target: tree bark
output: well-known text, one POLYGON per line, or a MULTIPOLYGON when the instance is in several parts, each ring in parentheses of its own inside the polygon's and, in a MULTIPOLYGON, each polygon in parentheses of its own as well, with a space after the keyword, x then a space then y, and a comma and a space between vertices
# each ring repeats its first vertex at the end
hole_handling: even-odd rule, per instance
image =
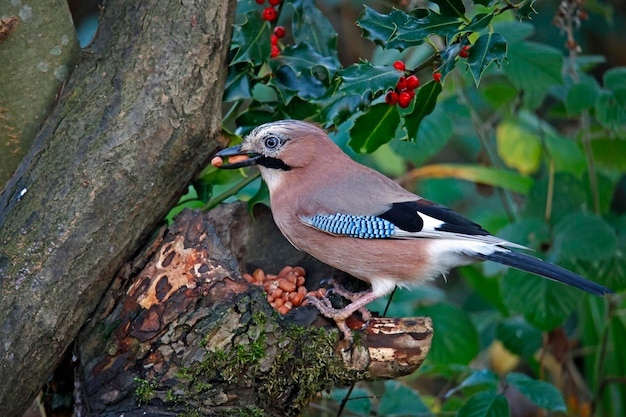
POLYGON ((220 138, 221 102, 235 1, 154 1, 132 2, 113 0, 107 3, 100 22, 98 36, 90 49, 85 51, 65 88, 59 103, 43 126, 32 148, 0 196, 0 359, 0 402, 5 417, 18 416, 29 404, 85 321, 90 315, 118 270, 129 259, 186 188, 188 183, 218 147, 224 145, 220 138))
POLYGON ((27 2, 0 0, 0 17, 4 18, 0 23, 0 190, 28 151, 42 123, 52 108, 63 84, 69 76, 78 56, 79 48, 74 27, 67 2, 62 0, 31 0, 27 2), (2 41, 2 31, 6 35, 2 41))
MULTIPOLYGON (((218 209, 219 215, 204 215, 197 211, 183 211, 163 236, 125 267, 94 316, 81 333, 76 353, 79 360, 78 384, 81 400, 79 414, 103 417, 182 415, 233 416, 250 415, 297 416, 318 392, 368 379, 394 378, 412 373, 424 361, 432 339, 432 324, 425 318, 402 319, 374 318, 364 332, 358 332, 356 345, 351 349, 341 340, 334 324, 320 317, 315 307, 299 307, 282 316, 271 308, 261 287, 250 284, 241 277, 237 262, 221 242, 208 218, 219 218, 217 225, 235 224, 235 233, 224 237, 223 242, 251 255, 268 254, 270 259, 276 259, 274 253, 291 254, 290 245, 280 234, 266 211, 257 214, 253 226, 244 205, 238 209, 218 209), (259 251, 255 248, 258 236, 267 235, 273 242, 259 251), (318 328, 327 324, 328 330, 318 328), (247 224, 243 229, 236 224, 247 224)), ((318 272, 328 268, 319 262, 309 264, 306 288, 315 289, 318 272)), ((303 256, 284 258, 271 265, 272 271, 303 256)))

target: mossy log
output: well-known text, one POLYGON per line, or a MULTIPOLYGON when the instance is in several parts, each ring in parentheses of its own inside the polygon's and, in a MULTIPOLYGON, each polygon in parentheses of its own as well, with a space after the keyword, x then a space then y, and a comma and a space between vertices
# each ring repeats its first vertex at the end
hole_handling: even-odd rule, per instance
MULTIPOLYGON (((261 288, 250 284, 241 277, 238 264, 222 243, 206 215, 186 210, 177 217, 175 223, 145 252, 127 267, 89 325, 83 332, 78 345, 81 403, 95 416, 172 415, 242 416, 246 415, 297 416, 318 392, 340 385, 348 385, 364 379, 392 378, 412 373, 426 357, 432 337, 432 326, 429 319, 374 319, 352 351, 345 348, 334 325, 320 318, 315 307, 300 307, 283 316, 271 308, 261 288)), ((246 228, 252 238, 260 228, 271 228, 273 236, 278 232, 267 214, 254 220, 226 216, 222 210, 219 225, 254 222, 258 227, 246 228)), ((281 251, 289 243, 277 238, 266 252, 281 251)), ((249 248, 249 244, 233 241, 233 235, 229 242, 241 248, 249 248)))

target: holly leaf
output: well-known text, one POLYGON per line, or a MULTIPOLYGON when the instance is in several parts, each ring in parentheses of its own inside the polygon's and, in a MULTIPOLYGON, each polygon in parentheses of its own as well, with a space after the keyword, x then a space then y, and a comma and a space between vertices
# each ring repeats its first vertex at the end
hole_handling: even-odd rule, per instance
POLYGON ((260 11, 252 11, 244 14, 241 19, 241 23, 234 25, 234 32, 232 44, 237 50, 233 58, 230 63, 231 66, 238 63, 244 62, 248 62, 254 65, 258 65, 263 62, 269 59, 271 48, 270 38, 271 32, 269 25, 262 17, 260 11))
POLYGON ((251 97, 250 75, 249 70, 250 66, 247 64, 239 64, 230 66, 226 82, 223 102, 230 102, 242 99, 247 99, 251 97))
POLYGON ((486 28, 492 20, 495 14, 492 13, 480 13, 473 17, 469 24, 462 28, 463 31, 468 32, 479 32, 486 28))
POLYGON ((306 44, 324 56, 329 57, 337 57, 337 35, 332 25, 320 10, 315 6, 313 1, 309 0, 295 0, 288 4, 293 8, 294 16, 292 24, 292 31, 294 38, 296 44, 306 44))
POLYGON ((389 66, 375 66, 367 62, 359 62, 339 71, 338 73, 343 82, 336 93, 347 95, 354 94, 358 94, 362 97, 368 93, 375 94, 380 91, 384 91, 395 86, 400 76, 398 71, 394 68, 389 66))
POLYGON ((405 125, 409 138, 416 138, 418 134, 418 130, 423 119, 433 111, 436 104, 437 98, 442 91, 442 86, 440 82, 431 81, 420 88, 414 100, 415 104, 412 111, 404 116, 405 121, 405 125))
POLYGON ((523 0, 516 5, 515 12, 516 16, 521 20, 526 19, 532 19, 531 14, 538 14, 534 8, 534 4, 536 0, 523 0))
POLYGON ((431 0, 435 3, 439 5, 440 13, 443 15, 453 16, 463 18, 465 15, 465 8, 463 4, 462 0, 431 0))
POLYGON ((377 44, 386 48, 394 48, 402 50, 409 47, 422 44, 429 35, 434 34, 447 38, 456 34, 462 22, 459 18, 446 15, 441 15, 427 9, 418 9, 420 16, 413 15, 394 9, 388 14, 382 14, 366 6, 365 10, 358 19, 357 24, 363 30, 363 37, 371 40, 377 44))
MULTIPOLYGON (((271 83, 277 86, 279 90, 283 89, 296 94, 303 99, 316 99, 324 95, 339 64, 334 58, 322 55, 308 44, 300 44, 285 48, 279 56, 270 61, 270 66, 275 76, 271 83)), ((289 95, 285 98, 285 102, 289 102, 293 95, 289 95)))
POLYGON ((357 152, 362 153, 370 153, 374 151, 384 144, 389 142, 395 136, 395 132, 400 122, 400 115, 396 106, 382 103, 370 107, 367 112, 356 118, 353 126, 350 130, 350 137, 349 146, 357 152))
POLYGON ((482 75, 489 65, 494 61, 499 67, 501 62, 506 59, 507 53, 507 43, 504 37, 500 33, 490 32, 479 37, 478 39, 470 49, 467 61, 476 86, 478 86, 482 75))

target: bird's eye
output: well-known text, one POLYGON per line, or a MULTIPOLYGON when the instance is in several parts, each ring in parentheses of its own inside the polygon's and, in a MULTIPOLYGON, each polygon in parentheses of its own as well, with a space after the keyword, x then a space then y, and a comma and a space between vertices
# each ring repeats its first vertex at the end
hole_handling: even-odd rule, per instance
POLYGON ((279 139, 273 136, 270 136, 265 139, 265 147, 269 149, 273 149, 276 148, 279 144, 280 143, 279 139))

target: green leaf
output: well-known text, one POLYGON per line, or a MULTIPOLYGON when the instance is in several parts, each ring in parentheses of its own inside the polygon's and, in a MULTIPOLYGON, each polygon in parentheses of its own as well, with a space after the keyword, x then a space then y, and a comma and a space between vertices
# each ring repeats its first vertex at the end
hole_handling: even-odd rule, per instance
POLYGON ((513 353, 521 356, 525 358, 530 358, 542 347, 542 332, 528 323, 522 317, 512 317, 504 320, 497 325, 496 332, 496 337, 502 342, 506 349, 513 353))
POLYGON ((439 5, 440 11, 442 15, 454 16, 462 18, 465 16, 465 8, 463 4, 462 0, 431 0, 435 3, 439 5))
POLYGON ((599 87, 596 81, 591 78, 586 78, 585 80, 572 86, 567 92, 567 96, 565 102, 568 113, 573 114, 579 114, 584 110, 592 109, 599 95, 599 87))
POLYGON ((259 10, 246 13, 243 17, 241 24, 235 24, 232 44, 237 50, 230 64, 231 66, 238 63, 244 62, 248 62, 254 65, 258 65, 269 59, 271 50, 270 38, 271 32, 269 24, 263 19, 259 10))
POLYGON ((456 415, 458 417, 506 417, 510 415, 509 405, 506 397, 494 391, 486 391, 484 392, 480 392, 469 398, 456 415))
POLYGON ((522 20, 523 19, 532 19, 531 14, 538 14, 534 8, 534 4, 536 0, 522 0, 517 4, 517 8, 515 9, 515 13, 518 19, 522 20))
POLYGON ((600 167, 618 172, 622 172, 626 171, 626 140, 604 139, 592 140, 591 145, 592 151, 596 164, 600 167))
POLYGON ((328 57, 336 57, 337 53, 337 35, 332 25, 320 10, 314 4, 313 0, 294 0, 293 2, 285 3, 285 6, 290 5, 294 11, 294 17, 292 23, 294 40, 297 45, 302 44, 306 44, 323 56, 328 57))
POLYGON ((358 94, 332 94, 326 99, 320 100, 321 110, 318 120, 323 123, 327 123, 331 122, 337 126, 344 122, 354 115, 358 108, 362 105, 363 101, 360 93, 358 94))
MULTIPOLYGON (((553 190, 559 190, 553 193, 551 201, 551 213, 550 222, 553 224, 559 221, 563 216, 579 210, 587 205, 588 197, 588 185, 582 183, 582 180, 570 174, 562 173, 558 173, 554 176, 553 185, 553 190)), ((535 182, 528 195, 524 206, 523 215, 527 217, 544 218, 550 186, 548 177, 546 176, 535 182)))
POLYGON ((523 374, 515 372, 511 372, 504 377, 506 382, 517 389, 527 398, 532 402, 542 408, 552 411, 567 412, 563 397, 559 390, 553 385, 546 382, 533 379, 523 374))
POLYGON ((467 364, 476 357, 479 351, 479 340, 477 331, 470 319, 464 311, 448 303, 438 303, 433 305, 418 307, 415 313, 418 315, 424 315, 432 318, 434 325, 434 335, 431 349, 428 356, 429 360, 434 363, 444 363, 467 364))
POLYGON ((469 285, 477 294, 488 302, 504 315, 508 315, 508 311, 501 298, 500 291, 500 280, 492 278, 487 278, 484 274, 479 271, 477 266, 472 266, 468 267, 464 267, 459 269, 460 274, 469 285))
POLYGON ((473 372, 456 387, 446 393, 446 397, 450 397, 454 394, 467 388, 472 388, 475 392, 479 390, 482 391, 496 391, 499 384, 499 377, 495 373, 488 369, 482 369, 473 372))
POLYGON ((380 400, 380 404, 378 408, 378 415, 391 417, 396 416, 431 416, 433 414, 420 397, 419 393, 410 388, 406 385, 398 381, 392 380, 388 380, 384 382, 385 392, 380 400))
POLYGON ((417 137, 412 141, 403 140, 391 142, 391 146, 398 155, 402 155, 405 159, 410 161, 416 166, 421 166, 430 158, 438 153, 447 143, 453 132, 452 122, 446 112, 440 106, 436 106, 432 113, 424 118, 421 123, 417 132, 417 137))
POLYGON ((394 48, 402 50, 411 46, 421 45, 430 34, 439 35, 446 38, 455 35, 461 23, 457 17, 443 16, 426 9, 418 9, 424 16, 417 17, 394 8, 389 14, 379 13, 367 5, 356 24, 362 29, 364 37, 385 48, 394 48))
POLYGON ((580 290, 556 282, 514 269, 509 269, 501 282, 502 299, 510 311, 521 313, 529 323, 542 330, 549 331, 561 325, 577 306, 583 294, 580 290))
POLYGON ((547 133, 544 138, 544 142, 548 151, 549 157, 554 161, 556 170, 562 172, 569 172, 577 176, 579 176, 586 170, 587 166, 586 158, 582 150, 578 147, 576 142, 570 138, 561 136, 555 133, 547 133))
POLYGON ((473 17, 469 24, 462 28, 463 31, 472 32, 479 32, 488 27, 494 17, 494 13, 480 13, 473 17))
MULTIPOLYGON (((278 57, 271 60, 270 65, 274 74, 271 83, 277 86, 279 91, 295 93, 301 98, 307 100, 318 99, 324 95, 339 64, 334 58, 322 55, 307 44, 298 44, 300 45, 284 48, 278 57)), ((284 102, 288 102, 294 95, 288 93, 284 98, 284 102)))
POLYGON ((387 47, 395 47, 401 49, 422 44, 429 35, 434 34, 448 39, 457 34, 461 22, 457 18, 440 15, 430 10, 427 15, 419 19, 415 19, 410 27, 402 27, 397 30, 391 38, 390 43, 387 47))
MULTIPOLYGON (((372 407, 372 392, 356 385, 351 391, 350 397, 346 403, 346 409, 351 411, 356 414, 365 416, 369 415, 372 407)), ((331 392, 330 397, 338 403, 341 403, 349 392, 350 392, 348 388, 336 388, 331 392)))
POLYGON ((562 84, 562 78, 563 56, 560 51, 546 45, 527 41, 522 41, 514 43, 509 42, 507 54, 508 65, 503 66, 504 72, 512 83, 520 89, 526 90, 533 102, 526 102, 530 108, 535 108, 540 102, 550 87, 562 84))
POLYGON ((237 65, 230 65, 228 75, 225 86, 225 90, 223 100, 225 102, 230 102, 238 100, 251 98, 250 75, 249 68, 251 67, 247 64, 241 64, 237 65))
POLYGON ((518 120, 507 118, 497 126, 496 130, 497 150, 498 154, 502 159, 506 165, 517 170, 523 174, 529 174, 534 172, 539 168, 542 152, 540 138, 532 131, 525 126, 518 120))
POLYGON ((616 68, 613 68, 606 71, 603 76, 604 87, 609 90, 611 90, 613 94, 621 105, 624 106, 626 105, 626 67, 620 67, 616 68))
POLYGON ((607 128, 616 131, 626 123, 626 110, 623 104, 621 104, 619 99, 610 91, 602 91, 596 103, 595 112, 597 118, 600 123, 607 128))
POLYGON ((405 115, 405 125, 409 138, 417 138, 418 134, 418 130, 423 119, 434 110, 436 104, 437 98, 442 91, 442 87, 441 83, 431 81, 420 88, 414 100, 415 105, 411 113, 405 115))
POLYGON ((561 259, 578 259, 588 261, 602 261, 611 258, 615 253, 617 246, 617 238, 614 230, 601 218, 591 214, 580 212, 576 212, 562 218, 555 226, 555 231, 554 250, 559 254, 561 259))
POLYGON ((371 153, 382 145, 388 142, 395 136, 395 132, 400 122, 400 115, 395 105, 392 106, 385 103, 382 103, 377 105, 370 107, 368 111, 357 117, 350 131, 350 139, 349 146, 357 152, 362 153, 371 153))
POLYGON ((502 61, 507 57, 507 44, 505 39, 500 33, 490 32, 479 37, 478 39, 470 49, 467 61, 476 86, 478 86, 482 75, 489 65, 494 62, 499 66, 502 61))
POLYGON ((347 95, 358 94, 362 97, 369 93, 374 94, 381 91, 385 91, 395 86, 400 76, 400 72, 390 66, 375 66, 367 62, 359 62, 337 72, 343 81, 338 90, 337 94, 347 95))

